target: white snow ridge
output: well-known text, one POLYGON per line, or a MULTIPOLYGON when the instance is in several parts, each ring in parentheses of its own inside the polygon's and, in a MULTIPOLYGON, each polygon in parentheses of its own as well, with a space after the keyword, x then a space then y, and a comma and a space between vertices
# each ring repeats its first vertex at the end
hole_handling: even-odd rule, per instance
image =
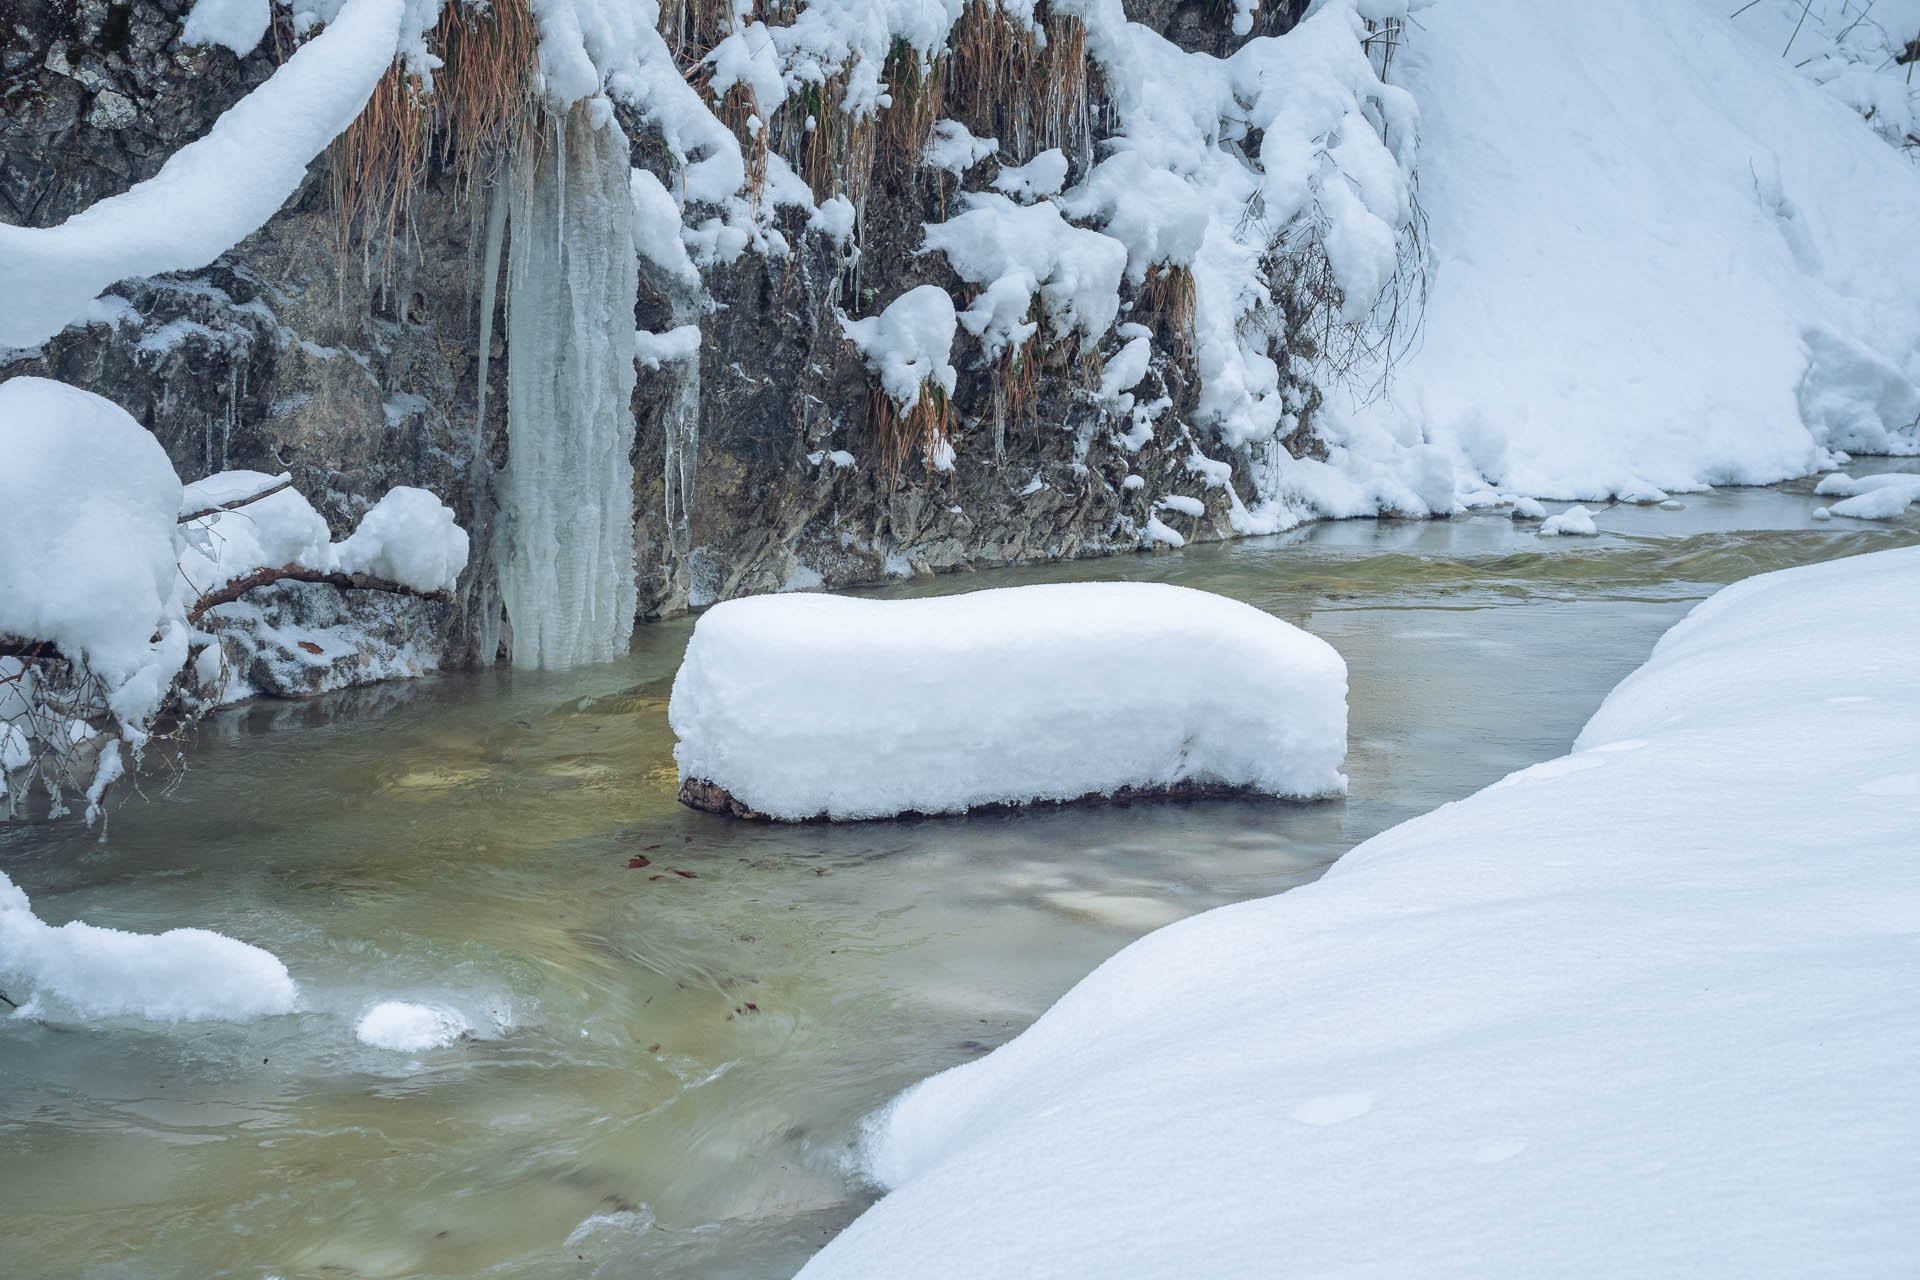
POLYGON ((803 1269, 804 1280, 1005 1276, 1189 1277, 1890 1276, 1908 1274, 1920 1252, 1914 1108, 1920 1093, 1920 875, 1915 725, 1920 724, 1920 547, 1765 575, 1725 589, 1669 631, 1645 666, 1615 689, 1565 755, 1364 842, 1311 886, 1201 914, 1151 934, 1102 965, 1010 1044, 911 1088, 868 1126, 869 1171, 891 1192, 803 1269))
POLYGON ((815 594, 749 598, 719 604, 700 619, 675 683, 669 712, 682 781, 713 783, 753 810, 777 819, 868 819, 907 813, 950 813, 993 804, 1075 800, 1089 795, 1200 784, 1302 799, 1345 793, 1346 666, 1328 643, 1237 600, 1165 584, 1081 583, 999 589, 939 598, 883 602, 815 594))

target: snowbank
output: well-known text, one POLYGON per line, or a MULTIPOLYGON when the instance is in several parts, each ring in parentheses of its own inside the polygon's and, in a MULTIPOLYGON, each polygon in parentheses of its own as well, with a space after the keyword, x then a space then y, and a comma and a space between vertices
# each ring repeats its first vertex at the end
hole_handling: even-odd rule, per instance
MULTIPOLYGON (((48 685, 39 663, 0 658, 0 798, 13 813, 28 787, 3 776, 33 765, 56 816, 64 811, 62 788, 87 790, 89 824, 96 820, 108 775, 137 764, 153 720, 192 669, 201 705, 253 692, 230 671, 222 675, 214 636, 189 625, 202 620, 203 599, 264 569, 359 575, 427 594, 451 591, 468 560, 468 538, 448 508, 427 491, 398 486, 368 511, 350 538, 333 545, 326 522, 285 475, 227 471, 183 487, 155 438, 117 405, 88 391, 45 379, 20 376, 0 384, 0 633, 0 640, 51 645, 76 668, 48 685), (91 738, 108 728, 132 748, 131 760, 103 740, 95 773, 91 738), (71 723, 90 731, 76 738, 71 723)), ((394 618, 290 640, 336 667, 353 647, 375 651, 376 661, 348 664, 371 678, 432 664, 431 653, 396 654, 394 618)), ((259 622, 260 610, 225 605, 259 622)))
POLYGON ((1920 868, 1912 854, 1920 816, 1920 672, 1910 648, 1920 624, 1920 548, 1767 575, 1724 590, 1675 627, 1589 722, 1572 752, 1367 841, 1314 885, 1173 924, 1119 953, 1008 1046, 912 1088, 871 1127, 871 1169, 892 1191, 802 1272, 807 1279, 1008 1275, 1169 1277, 1591 1275, 1896 1275, 1920 1255, 1916 1126, 1920 868))
MULTIPOLYGON (((347 0, 322 32, 295 51, 270 79, 223 114, 205 137, 181 149, 149 180, 91 206, 52 229, 0 226, 0 344, 27 348, 40 343, 77 318, 100 290, 121 279, 204 266, 266 222, 297 189, 310 162, 357 116, 396 53, 408 0, 347 0)), ((239 42, 248 16, 195 9, 192 38, 239 42)))
POLYGON ((1345 792, 1346 665, 1327 643, 1248 605, 1208 593, 1161 584, 1091 583, 1008 588, 933 599, 878 601, 819 595, 760 597, 721 603, 699 619, 669 704, 681 780, 716 784, 751 809, 786 820, 878 818, 907 812, 946 813, 988 804, 1069 800, 1122 790, 1214 785, 1296 798, 1345 792))
POLYGON ((76 921, 54 928, 33 915, 28 898, 4 873, 0 873, 0 987, 14 1000, 26 996, 18 1015, 82 1018, 134 1017, 158 1021, 241 1020, 292 1011, 298 990, 283 964, 268 952, 226 936, 196 928, 178 928, 154 936, 98 927, 76 921))
MULTIPOLYGON (((1483 0, 1425 8, 1394 66, 1421 106, 1420 196, 1429 217, 1429 289, 1421 344, 1403 363, 1386 402, 1348 411, 1332 461, 1347 476, 1363 475, 1369 459, 1398 474, 1422 441, 1442 448, 1465 489, 1476 482, 1540 497, 1603 500, 1627 488, 1770 482, 1828 465, 1823 450, 1920 451, 1920 256, 1920 170, 1779 54, 1742 36, 1762 13, 1713 0, 1644 0, 1610 5, 1571 5, 1544 0, 1483 0)), ((1289 468, 1312 493, 1312 468, 1289 468)))

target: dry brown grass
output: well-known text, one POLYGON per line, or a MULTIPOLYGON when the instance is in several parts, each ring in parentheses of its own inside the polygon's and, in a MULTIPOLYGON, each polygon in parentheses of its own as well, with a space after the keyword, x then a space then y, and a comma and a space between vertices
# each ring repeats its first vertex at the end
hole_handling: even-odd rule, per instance
POLYGON ((732 28, 733 14, 730 0, 665 0, 660 7, 658 30, 684 72, 697 65, 732 28))
POLYGON ((339 216, 341 268, 354 242, 362 247, 364 267, 371 272, 374 245, 378 243, 383 271, 395 241, 405 234, 413 196, 426 176, 436 154, 465 192, 525 136, 539 112, 532 88, 538 35, 525 0, 493 0, 484 8, 462 3, 448 4, 427 42, 443 63, 430 90, 398 61, 388 70, 359 116, 332 144, 330 158, 332 197, 339 216))
POLYGON ((1194 325, 1196 301, 1196 287, 1190 266, 1172 267, 1158 264, 1149 269, 1144 288, 1146 302, 1155 326, 1172 340, 1183 362, 1190 359, 1195 340, 1194 325))
POLYGON ((358 241, 370 267, 373 244, 380 244, 384 263, 396 234, 404 228, 414 192, 427 168, 429 132, 429 115, 421 82, 396 63, 382 78, 358 118, 331 144, 330 169, 333 201, 339 217, 341 270, 344 275, 346 253, 358 241))
POLYGON ((923 63, 918 53, 903 41, 896 40, 884 71, 892 103, 881 115, 876 144, 881 153, 897 158, 909 172, 917 170, 923 161, 925 148, 944 109, 947 78, 947 56, 936 57, 931 63, 923 63))
POLYGON ((807 182, 817 201, 839 194, 847 196, 856 206, 862 205, 870 184, 877 144, 878 126, 873 116, 849 116, 841 107, 845 87, 837 74, 820 83, 807 84, 788 98, 781 112, 779 143, 782 155, 807 182))
POLYGON ((498 162, 498 157, 523 139, 538 113, 532 92, 537 53, 537 30, 525 0, 493 0, 484 11, 453 3, 447 7, 436 30, 443 67, 435 76, 435 88, 430 100, 443 160, 470 189, 474 177, 498 162))
POLYGON ((746 171, 746 188, 750 203, 757 208, 765 189, 768 166, 770 128, 763 114, 755 91, 746 83, 735 83, 716 105, 716 114, 735 135, 740 144, 746 171))
POLYGON ((995 376, 996 409, 1000 416, 1003 429, 1023 429, 1031 426, 1034 419, 1040 385, 1039 368, 1042 353, 1038 331, 1024 342, 1011 347, 1002 355, 995 376))
POLYGON ((1035 9, 1045 39, 1005 13, 994 0, 970 0, 953 34, 946 89, 963 122, 976 134, 996 137, 1008 154, 1022 160, 1041 150, 1069 144, 1086 131, 1090 88, 1084 26, 1077 18, 1051 16, 1044 3, 1035 9))
POLYGON ((935 451, 942 444, 951 442, 954 424, 951 403, 944 389, 931 381, 922 385, 914 405, 904 412, 883 389, 876 388, 871 395, 870 416, 879 449, 882 473, 890 481, 896 478, 907 460, 917 454, 931 475, 935 451))

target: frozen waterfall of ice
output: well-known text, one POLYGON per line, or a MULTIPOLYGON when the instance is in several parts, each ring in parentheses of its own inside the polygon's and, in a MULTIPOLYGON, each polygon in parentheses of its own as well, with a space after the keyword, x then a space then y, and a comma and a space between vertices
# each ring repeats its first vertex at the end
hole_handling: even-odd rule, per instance
POLYGON ((575 106, 513 184, 508 274, 508 463, 501 478, 500 588, 511 630, 515 666, 557 668, 613 658, 627 649, 636 608, 631 399, 635 384, 633 338, 638 268, 629 195, 629 142, 618 124, 592 100, 575 106))

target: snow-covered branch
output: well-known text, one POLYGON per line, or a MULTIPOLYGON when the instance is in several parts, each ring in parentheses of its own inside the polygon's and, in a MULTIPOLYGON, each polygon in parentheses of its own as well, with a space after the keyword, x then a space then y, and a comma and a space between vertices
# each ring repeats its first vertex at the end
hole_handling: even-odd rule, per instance
POLYGON ((200 597, 187 612, 188 622, 197 622, 210 610, 219 605, 236 601, 248 592, 277 582, 292 581, 330 585, 342 590, 365 590, 412 596, 445 602, 453 599, 450 590, 424 591, 408 585, 362 573, 331 572, 289 564, 284 566, 259 568, 200 597))

